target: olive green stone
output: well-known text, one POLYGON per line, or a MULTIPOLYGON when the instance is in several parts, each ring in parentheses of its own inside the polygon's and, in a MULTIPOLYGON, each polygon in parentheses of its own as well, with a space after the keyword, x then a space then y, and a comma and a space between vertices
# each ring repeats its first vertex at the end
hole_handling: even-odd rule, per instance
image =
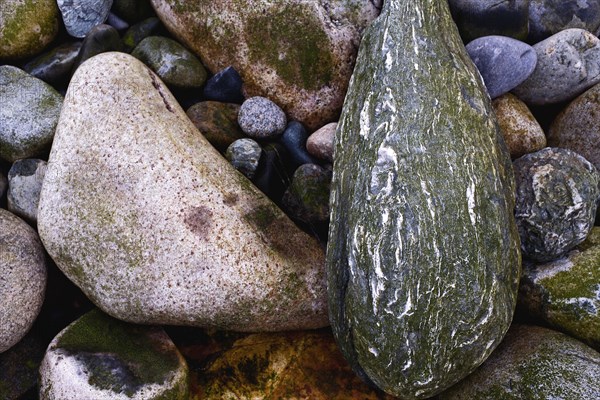
POLYGON ((160 30, 162 26, 159 19, 155 17, 151 17, 136 24, 132 26, 127 30, 123 36, 122 41, 126 52, 130 53, 134 50, 137 45, 144 39, 154 34, 154 35, 160 30))
POLYGON ((239 126, 237 120, 240 106, 236 104, 216 102, 214 101, 204 101, 196 104, 189 108, 186 113, 192 122, 210 143, 223 154, 231 144, 235 141, 246 137, 239 126))

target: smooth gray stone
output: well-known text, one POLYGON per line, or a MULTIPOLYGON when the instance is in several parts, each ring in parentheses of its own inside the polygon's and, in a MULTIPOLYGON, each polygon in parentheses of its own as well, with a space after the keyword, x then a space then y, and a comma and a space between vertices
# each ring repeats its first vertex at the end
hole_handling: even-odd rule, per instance
POLYGON ((532 43, 536 43, 563 30, 571 28, 580 28, 595 33, 600 26, 600 0, 529 0, 529 31, 528 42, 532 43))
POLYGON ((253 138, 263 139, 274 137, 283 133, 286 127, 287 121, 286 116, 279 106, 267 98, 257 96, 245 100, 240 109, 238 116, 238 124, 244 133, 253 138))
POLYGON ((527 44, 511 38, 503 36, 485 36, 474 40, 466 46, 466 50, 481 74, 489 94, 492 99, 500 96, 510 91, 527 79, 534 71, 537 61, 537 56, 535 50, 527 44))
POLYGON ((232 165, 249 179, 253 178, 257 168, 262 151, 260 145, 252 139, 243 138, 236 140, 227 148, 225 156, 232 165))
POLYGON ((109 25, 101 24, 92 28, 85 38, 73 67, 73 72, 83 63, 94 56, 105 52, 114 51, 121 51, 123 46, 119 34, 115 28, 109 25))
POLYGON ((109 15, 113 0, 56 0, 62 15, 63 22, 68 33, 72 36, 78 38, 82 38, 86 36, 94 26, 104 23, 109 15))
POLYGON ((304 164, 297 168, 293 176, 291 184, 284 194, 282 200, 283 205, 291 216, 296 219, 308 223, 315 223, 324 222, 329 219, 329 204, 331 180, 331 172, 315 164, 304 164))
POLYGON ((7 196, 8 204, 8 210, 22 218, 30 222, 37 223, 37 212, 40 194, 42 185, 47 167, 47 161, 36 159, 22 159, 15 161, 8 174, 9 187, 7 196))
POLYGON ((23 69, 33 76, 53 85, 65 82, 69 79, 74 64, 81 48, 82 42, 76 42, 62 44, 46 53, 39 56, 25 65, 23 69))

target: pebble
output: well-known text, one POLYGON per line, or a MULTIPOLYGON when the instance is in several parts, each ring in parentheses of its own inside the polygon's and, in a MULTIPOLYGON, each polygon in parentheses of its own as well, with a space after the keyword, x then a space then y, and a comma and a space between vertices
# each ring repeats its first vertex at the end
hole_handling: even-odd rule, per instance
POLYGON ((537 64, 533 73, 520 85, 512 92, 527 104, 534 105, 552 104, 570 100, 600 81, 600 40, 590 33, 584 30, 575 28, 562 31, 538 43, 533 46, 537 54, 537 64))
POLYGON ((207 73, 199 59, 177 42, 169 38, 157 36, 151 36, 142 40, 136 47, 131 54, 140 60, 149 67, 169 86, 175 88, 198 89, 206 82, 207 73))
POLYGON ((231 66, 230 66, 217 73, 207 81, 203 91, 203 95, 207 100, 211 100, 228 103, 237 103, 241 104, 244 100, 244 96, 242 92, 243 81, 238 72, 231 66))
POLYGON ((307 151, 306 144, 308 137, 308 133, 302 124, 296 121, 290 121, 279 140, 286 148, 290 156, 290 162, 294 169, 304 164, 315 164, 319 162, 311 156, 307 151))
POLYGON ((238 123, 243 132, 250 137, 260 139, 272 138, 283 133, 286 127, 287 121, 285 113, 273 102, 266 98, 257 96, 245 100, 240 109, 238 116, 238 123))
POLYGON ((492 102, 493 108, 497 118, 501 133, 508 148, 512 159, 518 158, 524 155, 538 151, 546 147, 546 137, 543 130, 525 103, 520 100, 514 95, 507 93, 497 98, 492 102))
POLYGON ((2 99, 2 107, 0 107, 0 158, 11 163, 18 159, 36 156, 46 150, 51 143, 61 110, 63 98, 56 90, 46 83, 13 66, 5 65, 0 67, 0 99, 2 99))
POLYGON ((2 296, 0 307, 0 354, 9 349, 21 340, 30 329, 40 311, 44 298, 47 274, 45 264, 44 250, 37 234, 28 224, 8 211, 0 208, 0 258, 2 262, 0 270, 0 292, 2 296))
POLYGON ((8 180, 9 184, 8 193, 8 210, 20 217, 30 222, 37 223, 37 212, 39 200, 39 196, 47 167, 47 162, 39 159, 21 159, 14 162, 8 174, 8 180))
POLYGON ((129 24, 118 16, 111 12, 108 16, 106 22, 109 25, 113 26, 117 31, 121 32, 121 33, 125 31, 129 28, 129 24))
POLYGON ((73 399, 116 400, 137 399, 152 400, 164 399, 189 400, 188 373, 187 363, 162 328, 128 324, 110 317, 94 309, 69 325, 54 338, 48 347, 40 368, 40 400, 73 399))
POLYGON ((258 143, 251 139, 243 138, 235 141, 227 148, 225 156, 232 165, 245 176, 249 179, 253 178, 259 163, 262 150, 258 143))
POLYGON ((155 35, 160 32, 163 27, 159 19, 155 17, 152 17, 139 22, 128 29, 123 36, 122 40, 125 52, 129 53, 144 39, 150 36, 155 35))
POLYGON ((109 25, 101 24, 92 28, 84 39, 83 43, 73 67, 74 72, 82 63, 96 55, 106 52, 115 51, 121 51, 123 47, 119 34, 116 29, 109 25))
POLYGON ((114 0, 56 0, 61 13, 65 28, 70 35, 77 38, 85 38, 95 26, 102 24, 107 20, 113 1, 114 0))
POLYGON ((309 153, 314 156, 321 159, 333 162, 335 135, 337 127, 337 122, 332 122, 318 129, 318 130, 311 134, 307 141, 306 147, 309 153))
POLYGON ((68 79, 70 78, 72 69, 83 43, 79 41, 77 42, 64 43, 41 55, 40 55, 24 65, 23 69, 29 74, 50 84, 57 86, 68 83, 68 79))
POLYGON ((331 181, 331 172, 315 164, 305 164, 297 168, 293 176, 291 184, 284 194, 282 202, 289 215, 301 221, 309 224, 323 222, 329 220, 329 200, 331 181))
POLYGON ((245 137, 237 122, 240 106, 236 104, 216 102, 217 101, 206 101, 197 103, 188 109, 186 114, 196 127, 213 146, 223 154, 234 141, 245 137))
POLYGON ((535 50, 527 44, 511 38, 503 36, 486 36, 475 39, 466 46, 467 51, 482 76, 490 97, 493 99, 510 91, 527 79, 534 71, 537 61, 537 56, 535 50))
POLYGON ((532 43, 536 43, 552 35, 569 28, 579 28, 595 33, 600 26, 600 1, 596 0, 529 0, 529 34, 528 41, 532 43))
POLYGON ((534 261, 545 262, 558 258, 585 240, 594 223, 598 199, 600 198, 600 174, 592 164, 576 153, 566 149, 556 148, 546 148, 538 152, 526 155, 513 162, 517 185, 515 214, 524 256, 534 261))

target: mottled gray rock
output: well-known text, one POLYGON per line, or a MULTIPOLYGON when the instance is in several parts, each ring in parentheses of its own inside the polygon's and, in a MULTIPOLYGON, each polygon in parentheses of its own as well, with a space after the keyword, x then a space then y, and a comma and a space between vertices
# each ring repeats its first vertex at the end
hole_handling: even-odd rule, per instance
POLYGON ((33 76, 51 84, 60 84, 66 82, 70 76, 73 66, 81 48, 82 42, 73 42, 59 45, 55 48, 37 57, 28 63, 23 68, 25 71, 33 76))
POLYGON ((189 399, 188 376, 188 368, 185 360, 162 328, 132 325, 112 318, 94 309, 68 326, 55 337, 49 345, 40 369, 40 400, 79 399, 110 400, 127 400, 131 399, 144 400, 162 399, 185 400, 189 399))
POLYGON ((43 247, 36 232, 25 222, 11 213, 0 208, 0 292, 2 296, 0 307, 0 354, 17 343, 29 331, 41 308, 44 298, 47 274, 45 264, 43 247))
POLYGON ((252 139, 243 138, 235 141, 226 149, 226 159, 239 171, 249 179, 253 178, 257 168, 262 151, 260 145, 252 139))
POLYGON ((322 327, 327 324, 324 254, 317 241, 297 228, 291 220, 227 162, 198 132, 161 80, 140 61, 126 54, 113 52, 99 55, 85 62, 71 79, 49 161, 38 212, 38 228, 46 249, 59 267, 94 303, 113 316, 126 321, 149 324, 193 325, 233 330, 268 331, 322 327))
POLYGON ((8 181, 6 177, 0 170, 0 198, 2 198, 3 197, 8 185, 8 181))
POLYGON ((600 40, 590 33, 584 30, 575 28, 562 31, 538 43, 533 46, 537 54, 537 64, 533 73, 520 85, 512 92, 528 104, 541 105, 559 103, 573 98, 600 81, 600 40))
POLYGON ((46 171, 47 165, 47 161, 36 159, 23 159, 15 161, 8 174, 9 187, 7 192, 8 210, 22 218, 32 222, 37 222, 37 212, 40 192, 46 171))
POLYGON ((564 334, 540 327, 523 325, 513 325, 507 334, 505 339, 484 364, 460 383, 440 395, 439 400, 460 400, 464 399, 475 400, 504 399, 595 399, 600 391, 600 353, 578 341, 564 334))
POLYGON ((521 240, 521 246, 524 255, 533 260, 542 262, 552 260, 561 256, 580 243, 585 240, 593 225, 598 201, 600 197, 600 174, 592 164, 576 153, 566 149, 556 148, 546 148, 538 152, 526 155, 514 161, 514 165, 517 187, 515 214, 521 240))
POLYGON ((570 28, 580 28, 594 33, 600 26, 600 1, 596 0, 529 0, 529 42, 536 43, 560 31, 570 28))
POLYGON ((512 160, 529 153, 532 153, 540 150, 546 146, 546 137, 543 130, 525 103, 520 100, 514 95, 507 93, 495 99, 492 104, 496 115, 501 132, 509 150, 512 160))
POLYGON ((284 194, 282 201, 284 206, 292 217, 307 223, 317 223, 329 220, 329 204, 331 177, 331 172, 315 164, 305 164, 296 169, 293 176, 291 184, 284 194))
POLYGON ((77 69, 83 62, 92 57, 101 53, 112 51, 122 51, 122 42, 119 34, 115 28, 109 25, 101 24, 92 28, 85 38, 73 67, 73 71, 77 69))
POLYGON ((49 85, 17 68, 9 65, 0 66, 0 99, 2 99, 2 107, 0 107, 0 158, 10 162, 23 158, 35 156, 41 153, 51 144, 55 129, 60 113, 63 99, 61 95, 49 85))
POLYGON ((238 104, 224 103, 213 101, 204 101, 196 104, 189 108, 186 113, 188 117, 209 142, 220 152, 225 152, 229 146, 235 141, 246 137, 240 128, 237 121, 240 107, 238 104))
POLYGON ((198 58, 174 40, 165 37, 155 36, 151 36, 142 40, 133 51, 131 54, 142 61, 148 66, 168 85, 175 88, 200 88, 206 80, 207 74, 202 64, 198 58))
POLYGON ((245 100, 240 109, 238 116, 238 123, 243 132, 251 137, 263 139, 273 137, 283 133, 286 127, 287 121, 285 113, 273 102, 266 98, 257 96, 245 100))
POLYGON ((56 0, 59 7, 66 30, 72 37, 82 38, 86 36, 91 30, 94 27, 105 22, 112 6, 113 0, 56 0))
POLYGON ((535 50, 530 46, 520 41, 510 38, 502 36, 485 36, 472 41, 466 46, 466 50, 481 74, 489 94, 492 99, 508 92, 513 89, 527 79, 534 71, 537 61, 537 56, 535 50))
POLYGON ((502 339, 510 324, 516 302, 520 261, 518 234, 513 216, 514 190, 510 158, 499 133, 490 102, 479 74, 466 53, 445 1, 415 0, 408 3, 402 0, 384 1, 381 16, 366 30, 336 134, 327 262, 330 321, 340 349, 356 372, 390 394, 403 398, 424 398, 433 396, 462 379, 485 360, 502 339))
POLYGON ((307 151, 314 156, 321 159, 333 162, 333 154, 334 150, 335 134, 337 127, 337 122, 332 122, 322 127, 311 134, 307 141, 307 151))

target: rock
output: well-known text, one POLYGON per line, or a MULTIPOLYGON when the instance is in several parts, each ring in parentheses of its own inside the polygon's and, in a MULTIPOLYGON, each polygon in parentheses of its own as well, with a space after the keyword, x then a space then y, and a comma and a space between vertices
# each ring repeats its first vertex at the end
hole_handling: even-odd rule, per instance
POLYGON ((207 74, 201 62, 190 52, 174 40, 158 36, 151 36, 142 40, 133 51, 132 55, 140 60, 149 67, 169 86, 175 88, 200 88, 206 80, 207 74))
POLYGON ((108 17, 113 1, 114 0, 56 0, 60 10, 65 27, 70 36, 78 38, 83 38, 87 36, 92 29, 96 26, 104 23, 108 17))
POLYGON ((390 0, 385 2, 380 16, 365 33, 336 134, 327 263, 330 320, 337 343, 355 371, 388 393, 401 398, 424 398, 433 396, 462 379, 485 360, 502 339, 510 324, 516 301, 520 264, 518 236, 513 214, 514 184, 509 156, 497 127, 491 104, 480 75, 469 59, 444 1, 414 0, 407 6, 403 0, 390 0))
POLYGON ((280 135, 285 130, 287 122, 286 115, 277 105, 267 98, 261 97, 254 97, 244 101, 240 109, 238 116, 238 124, 244 133, 253 138, 265 139, 280 135))
POLYGON ((44 49, 55 37, 58 31, 59 23, 59 12, 54 0, 25 1, 17 0, 4 0, 0 6, 0 60, 10 60, 21 59, 35 55, 44 49))
POLYGON ((74 64, 82 45, 82 42, 71 42, 62 44, 46 53, 42 54, 26 64, 23 68, 27 73, 52 85, 59 85, 68 81, 74 64))
POLYGON ((3 197, 8 185, 8 183, 7 179, 1 171, 0 172, 0 199, 3 197))
POLYGON ((594 33, 600 26, 600 1, 596 0, 529 0, 529 34, 528 41, 535 43, 545 39, 550 36, 568 28, 580 28, 594 33))
POLYGON ((39 196, 47 167, 47 162, 39 159, 23 159, 15 161, 8 174, 9 187, 8 192, 8 210, 20 217, 31 222, 37 222, 37 212, 39 200, 39 196))
POLYGON ((263 147, 261 158, 253 179, 252 183, 272 200, 277 204, 280 204, 283 195, 285 191, 290 184, 293 171, 292 167, 289 163, 290 157, 289 153, 285 147, 278 143, 272 143, 263 147))
POLYGON ((466 50, 481 74, 489 94, 492 99, 496 98, 510 91, 527 79, 534 71, 537 61, 537 56, 535 50, 530 46, 520 41, 510 38, 502 36, 485 36, 472 41, 466 46, 466 50))
POLYGON ((581 29, 566 29, 534 45, 538 60, 535 70, 523 83, 513 90, 514 94, 528 104, 539 105, 553 104, 572 99, 587 89, 600 81, 600 40, 589 32, 581 29))
POLYGON ((0 109, 0 158, 12 163, 18 159, 36 156, 48 148, 51 143, 60 113, 63 99, 61 95, 49 85, 42 81, 29 75, 16 67, 5 65, 0 67, 0 97, 3 103, 0 109))
POLYGON ((290 155, 290 161, 294 168, 296 168, 304 164, 315 164, 319 162, 309 154, 306 149, 306 144, 308 137, 308 133, 302 124, 296 121, 290 121, 279 140, 286 148, 290 155))
POLYGON ((42 337, 36 332, 34 328, 18 343, 6 351, 0 354, 0 398, 7 400, 16 399, 29 399, 26 394, 37 391, 38 370, 46 348, 47 342, 44 342, 42 337))
POLYGON ((123 18, 130 23, 135 23, 154 16, 155 15, 149 0, 114 0, 112 10, 119 16, 123 18))
POLYGON ((49 345, 40 369, 40 400, 69 399, 109 399, 113 400, 130 399, 165 399, 184 400, 189 398, 188 377, 188 368, 184 359, 162 328, 131 325, 112 318, 94 309, 71 324, 56 336, 49 345))
POLYGON ((528 32, 528 14, 529 0, 521 0, 505 1, 499 2, 495 0, 449 0, 450 10, 459 30, 463 40, 467 43, 479 37, 494 35, 500 35, 522 40, 526 39, 528 32))
POLYGON ((290 187, 285 192, 282 200, 285 207, 292 217, 307 223, 315 223, 327 221, 329 218, 329 202, 331 178, 331 172, 315 164, 304 164, 297 169, 294 173, 290 187))
POLYGON ((600 171, 600 84, 596 84, 591 88, 570 103, 555 119, 549 128, 548 137, 548 143, 552 146, 570 149, 586 158, 589 161, 600 171))
POLYGON ((245 100, 242 91, 243 82, 241 77, 237 71, 233 67, 229 66, 216 74, 207 81, 203 91, 204 97, 208 100, 230 103, 241 103, 245 100))
POLYGON ((224 153, 231 144, 237 140, 245 137, 237 122, 240 106, 236 104, 223 103, 211 101, 204 101, 196 104, 189 108, 186 113, 188 117, 209 142, 220 152, 224 153))
POLYGON ((82 65, 72 78, 55 138, 38 211, 38 228, 47 250, 61 270, 99 307, 115 317, 126 321, 148 324, 191 325, 243 331, 266 331, 322 327, 327 324, 324 255, 316 240, 301 231, 274 205, 229 164, 198 132, 159 78, 138 60, 124 53, 105 53, 97 56, 82 65))
POLYGON ((291 119, 299 121, 312 130, 336 119, 339 114, 353 69, 355 57, 362 30, 378 15, 382 1, 330 0, 306 0, 278 2, 262 0, 244 0, 233 2, 189 2, 183 3, 178 0, 151 0, 160 19, 179 41, 199 55, 209 70, 214 73, 232 65, 243 79, 246 98, 257 96, 268 97, 281 107, 291 119))
POLYGON ((106 52, 122 50, 123 46, 119 34, 116 29, 109 25, 102 24, 93 27, 83 41, 82 46, 73 67, 74 72, 83 62, 96 55, 106 52))
POLYGON ((155 17, 151 17, 136 24, 129 28, 123 36, 122 41, 124 46, 124 50, 129 53, 144 39, 152 35, 156 35, 163 28, 161 23, 159 19, 155 17))
POLYGON ((262 150, 258 143, 251 139, 243 138, 235 141, 226 149, 226 159, 240 172, 249 179, 252 179, 258 166, 262 150))
POLYGON ((333 162, 334 145, 335 139, 335 134, 337 127, 337 122, 333 122, 322 127, 313 133, 307 140, 306 146, 309 153, 314 156, 321 159, 333 162))
POLYGON ((514 167, 517 185, 515 214, 520 235, 523 254, 532 260, 540 262, 550 261, 563 255, 571 249, 585 240, 593 225, 598 201, 600 197, 600 174, 593 165, 576 153, 566 149, 556 148, 546 148, 538 152, 526 155, 514 161, 514 167))
POLYGON ((570 252, 563 258, 544 264, 525 263, 519 291, 518 305, 534 317, 542 319, 558 329, 599 349, 600 347, 600 227, 593 227, 587 239, 570 252))
POLYGON ((38 314, 43 303, 46 283, 46 272, 43 248, 36 232, 22 220, 6 210, 0 208, 0 259, 2 263, 0 270, 0 293, 2 293, 2 301, 0 305, 0 353, 4 352, 20 341, 30 329, 38 314))
POLYGON ((495 99, 492 104, 500 127, 501 132, 509 150, 512 160, 529 153, 532 153, 540 150, 546 146, 546 137, 543 130, 525 103, 520 100, 514 95, 507 93, 495 99))
POLYGON ((600 374, 600 354, 582 343, 561 333, 540 327, 523 325, 513 325, 503 341, 484 364, 460 383, 440 395, 439 400, 449 400, 470 399, 474 400, 495 399, 588 399, 596 398, 600 390, 598 378, 600 374))
POLYGON ((118 16, 111 12, 108 16, 106 22, 108 25, 113 26, 116 30, 120 32, 124 32, 129 28, 129 24, 118 16))

